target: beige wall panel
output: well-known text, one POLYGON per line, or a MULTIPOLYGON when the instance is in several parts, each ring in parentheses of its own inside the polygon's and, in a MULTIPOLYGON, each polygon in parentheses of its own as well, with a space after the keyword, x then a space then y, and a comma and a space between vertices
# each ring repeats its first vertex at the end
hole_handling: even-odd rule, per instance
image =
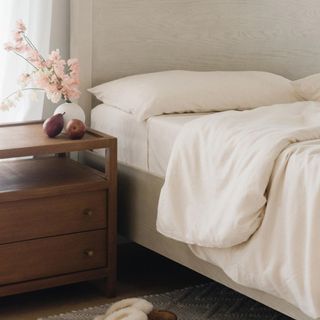
POLYGON ((86 88, 106 81, 133 74, 171 69, 206 70, 262 70, 277 73, 292 79, 296 79, 320 71, 320 0, 165 0, 71 0, 71 55, 79 57, 81 64, 81 81, 83 94, 79 102, 86 110, 88 117, 92 101, 90 95, 85 92, 86 88))
POLYGON ((316 0, 240 0, 93 0, 93 84, 132 74, 170 69, 213 70, 263 70, 281 74, 293 79, 320 71, 320 1, 316 0))
POLYGON ((91 87, 92 83, 92 44, 93 40, 92 33, 92 0, 71 0, 70 3, 71 7, 70 14, 70 56, 79 58, 80 65, 80 84, 81 96, 79 100, 79 103, 84 110, 86 115, 86 123, 90 124, 90 115, 92 103, 92 96, 86 90, 91 87))

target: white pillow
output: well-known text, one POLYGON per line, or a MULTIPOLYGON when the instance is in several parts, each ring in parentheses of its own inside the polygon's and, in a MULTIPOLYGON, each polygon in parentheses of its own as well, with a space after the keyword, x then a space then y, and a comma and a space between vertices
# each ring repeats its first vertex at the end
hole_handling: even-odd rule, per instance
POLYGON ((320 101, 320 73, 317 73, 301 79, 294 81, 292 81, 292 84, 298 95, 302 98, 309 101, 320 101))
POLYGON ((260 106, 293 102, 298 100, 290 81, 284 77, 270 73, 254 71, 240 71, 236 72, 228 71, 197 72, 192 71, 175 70, 130 76, 102 84, 88 90, 106 104, 111 105, 122 110, 133 114, 140 120, 144 120, 152 116, 169 113, 221 111, 233 109, 241 110, 254 108, 260 106))

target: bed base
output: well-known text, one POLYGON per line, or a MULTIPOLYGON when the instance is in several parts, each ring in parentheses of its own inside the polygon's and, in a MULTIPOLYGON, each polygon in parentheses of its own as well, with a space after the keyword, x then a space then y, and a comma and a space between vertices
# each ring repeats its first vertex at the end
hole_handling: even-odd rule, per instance
MULTIPOLYGON (((138 169, 119 164, 118 169, 118 184, 119 188, 118 197, 119 233, 128 239, 199 273, 232 289, 297 320, 311 320, 313 319, 301 312, 298 308, 287 302, 262 291, 250 288, 240 285, 233 281, 218 267, 200 259, 194 255, 186 244, 165 237, 156 231, 156 218, 158 199, 161 187, 163 183, 163 179, 150 174, 138 169)), ((92 152, 87 152, 82 155, 82 160, 99 169, 103 168, 103 158, 92 152)))

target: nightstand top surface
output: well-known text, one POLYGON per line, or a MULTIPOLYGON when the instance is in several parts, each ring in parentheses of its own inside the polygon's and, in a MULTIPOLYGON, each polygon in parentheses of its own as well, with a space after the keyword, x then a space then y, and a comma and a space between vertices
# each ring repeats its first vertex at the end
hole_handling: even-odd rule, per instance
POLYGON ((13 124, 3 125, 0 126, 0 158, 6 158, 28 156, 44 154, 60 153, 92 149, 107 148, 116 143, 116 138, 88 128, 83 138, 78 140, 70 140, 65 134, 61 134, 54 138, 49 138, 44 132, 42 126, 42 120, 37 122, 33 122, 13 124))

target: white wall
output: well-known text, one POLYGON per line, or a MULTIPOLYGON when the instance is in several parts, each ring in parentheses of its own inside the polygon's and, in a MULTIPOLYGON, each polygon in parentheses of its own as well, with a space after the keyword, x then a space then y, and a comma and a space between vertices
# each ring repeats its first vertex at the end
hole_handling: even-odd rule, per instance
MULTIPOLYGON (((60 52, 63 58, 68 59, 70 55, 70 0, 54 0, 52 4, 52 19, 50 43, 50 52, 56 49, 60 49, 60 52)), ((43 114, 43 119, 45 119, 52 115, 57 105, 52 103, 45 98, 45 102, 43 114)))

